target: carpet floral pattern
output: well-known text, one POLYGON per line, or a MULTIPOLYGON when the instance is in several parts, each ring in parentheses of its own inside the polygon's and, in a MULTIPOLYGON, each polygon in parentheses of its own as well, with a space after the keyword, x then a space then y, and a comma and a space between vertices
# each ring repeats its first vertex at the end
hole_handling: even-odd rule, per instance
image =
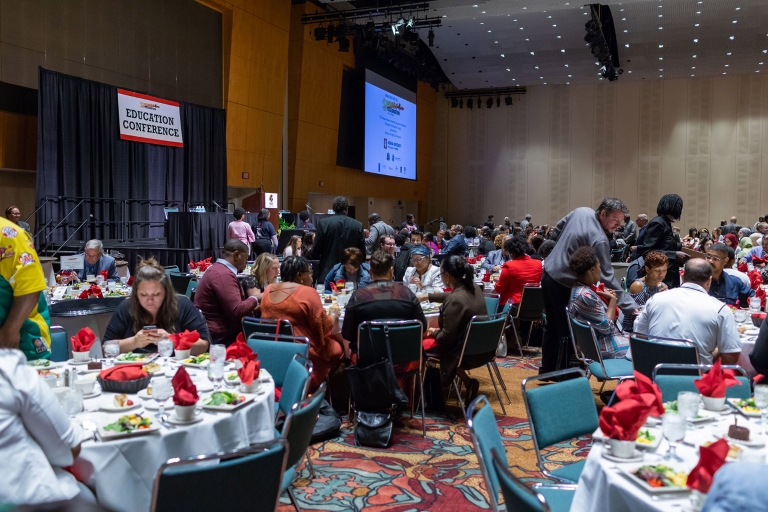
MULTIPOLYGON (((306 465, 302 466, 300 475, 293 487, 294 495, 302 510, 347 511, 352 510, 405 512, 428 510, 452 511, 489 510, 484 482, 465 422, 458 409, 449 405, 446 413, 427 413, 427 438, 421 436, 421 417, 417 414, 412 420, 407 413, 396 427, 392 446, 388 449, 356 448, 351 423, 344 423, 339 437, 311 447, 311 456, 317 476, 311 479, 306 465)), ((504 442, 511 471, 525 482, 548 482, 538 468, 520 390, 520 380, 535 373, 530 368, 536 359, 508 357, 498 361, 513 404, 505 404, 509 415, 503 416, 486 371, 472 376, 481 381, 481 392, 488 396, 494 409, 504 442)), ((548 469, 583 460, 587 454, 592 439, 588 437, 566 442, 545 453, 548 469)), ((281 500, 280 512, 294 510, 285 494, 281 500)))

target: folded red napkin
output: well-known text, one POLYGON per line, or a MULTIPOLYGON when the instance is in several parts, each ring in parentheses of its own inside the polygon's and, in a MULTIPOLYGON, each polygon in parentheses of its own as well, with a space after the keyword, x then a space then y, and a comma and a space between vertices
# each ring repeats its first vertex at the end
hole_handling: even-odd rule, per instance
POLYGON ((467 257, 466 259, 467 263, 472 264, 473 264, 477 263, 477 259, 474 257, 467 257))
POLYGON ((335 281, 336 288, 334 291, 338 290, 339 289, 345 288, 346 280, 344 279, 340 279, 335 281))
POLYGON ((100 372, 100 377, 105 380, 122 381, 128 381, 143 378, 148 376, 148 373, 142 370, 142 363, 138 363, 134 364, 125 364, 117 365, 109 369, 100 372))
POLYGON ((89 351, 95 341, 96 336, 88 326, 82 329, 75 335, 71 337, 72 348, 73 352, 85 352, 89 351))
POLYGON ((659 417, 664 414, 664 410, 662 398, 662 394, 658 386, 642 373, 634 371, 635 380, 624 380, 616 389, 616 394, 621 401, 633 398, 642 401, 651 408, 650 415, 659 417))
POLYGON ((79 296, 80 299, 97 298, 103 298, 103 294, 100 287, 94 284, 87 288, 82 291, 79 296))
MULTIPOLYGON (((605 284, 601 282, 596 285, 591 285, 590 287, 593 291, 598 292, 605 292, 605 284)), ((597 296, 604 302, 607 307, 610 303, 609 299, 607 299, 600 295, 597 296)), ((618 318, 619 313, 619 309, 617 305, 616 308, 616 314, 618 318)))
POLYGON ((483 274, 482 282, 490 282, 490 271, 486 271, 484 275, 483 274))
POLYGON ((746 263, 742 261, 742 262, 738 264, 737 270, 741 271, 739 272, 747 273, 748 271, 748 267, 746 263))
POLYGON ((766 292, 762 287, 758 287, 755 291, 755 297, 757 297, 761 299, 761 308, 765 308, 766 304, 766 292))
POLYGON ((759 383, 763 380, 765 376, 762 374, 757 374, 753 379, 754 384, 758 384, 759 383))
POLYGON ((134 281, 134 276, 130 276, 127 281, 127 286, 132 286, 134 281))
POLYGON ((252 384, 253 380, 258 378, 260 371, 260 363, 257 358, 257 354, 252 353, 238 359, 242 364, 243 366, 237 370, 239 378, 244 385, 248 386, 252 384))
POLYGON ((197 269, 203 272, 211 266, 211 259, 210 257, 203 260, 197 262, 190 260, 189 266, 190 270, 197 269))
POLYGON ((198 402, 199 398, 196 387, 189 375, 182 365, 177 371, 171 381, 174 391, 173 401, 176 406, 189 406, 194 405, 198 402))
POLYGON ((763 264, 768 263, 768 256, 766 256, 762 258, 754 256, 752 258, 752 263, 755 264, 763 264))
POLYGON ((226 360, 230 360, 239 359, 245 357, 254 353, 252 349, 242 340, 244 334, 240 333, 237 338, 235 342, 229 346, 226 350, 226 360))
POLYGON ((599 418, 599 427, 608 439, 625 440, 636 440, 638 432, 650 414, 652 407, 643 401, 633 398, 628 398, 613 406, 603 408, 599 418))
POLYGON ((329 282, 329 287, 333 292, 337 292, 339 290, 334 282, 329 282))
POLYGON ((693 381, 696 387, 703 396, 715 398, 721 398, 725 396, 726 388, 742 384, 735 378, 733 370, 722 370, 720 359, 712 366, 714 367, 700 379, 693 381))
POLYGON ((100 272, 99 270, 99 275, 103 277, 105 281, 108 280, 108 271, 106 270, 101 270, 100 272))
POLYGON ((707 447, 703 446, 700 447, 700 458, 697 464, 688 476, 687 481, 687 487, 698 491, 705 494, 709 491, 711 485, 715 474, 725 462, 729 449, 728 442, 722 438, 707 447))
POLYGON ((756 269, 751 270, 747 274, 750 280, 750 287, 755 290, 759 289, 763 281, 760 270, 756 269))
POLYGON ((194 343, 200 339, 199 331, 190 331, 186 330, 181 333, 170 334, 169 338, 174 344, 174 348, 181 351, 185 350, 189 350, 194 343))

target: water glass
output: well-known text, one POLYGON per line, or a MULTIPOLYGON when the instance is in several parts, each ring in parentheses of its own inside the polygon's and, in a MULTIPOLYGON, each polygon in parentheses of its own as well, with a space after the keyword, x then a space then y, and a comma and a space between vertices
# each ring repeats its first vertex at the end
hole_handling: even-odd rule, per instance
POLYGON ((96 283, 99 287, 103 286, 104 282, 104 278, 102 275, 98 275, 97 277, 96 275, 96 283))
POLYGON ((750 309, 754 312, 760 311, 761 307, 761 299, 758 297, 751 297, 749 300, 749 305, 750 309))
POLYGON ((211 363, 208 365, 207 370, 208 378, 212 383, 214 387, 214 392, 218 391, 219 388, 223 379, 224 371, 224 362, 223 358, 222 358, 215 361, 211 360, 211 363))
POLYGON ((83 393, 73 388, 63 392, 60 398, 60 402, 65 412, 72 418, 82 411, 83 403, 83 393))
POLYGON ((755 406, 760 409, 761 415, 760 425, 768 425, 766 421, 766 414, 768 414, 768 384, 759 384, 755 385, 754 394, 754 398, 755 406))
POLYGON ((127 276, 122 276, 124 277, 120 277, 120 279, 119 279, 122 286, 125 287, 127 286, 128 278, 127 276))
POLYGON ((700 397, 699 393, 687 391, 678 392, 677 401, 679 414, 689 421, 695 419, 698 415, 700 404, 700 397))
MULTIPOLYGON (((663 460, 675 460, 683 463, 683 459, 676 454, 677 443, 681 442, 684 439, 686 430, 686 419, 682 414, 670 413, 665 413, 662 417, 662 428, 664 437, 668 440, 670 446, 668 451, 663 460)), ((678 408, 679 410, 679 401, 678 408)))
POLYGON ((320 283, 316 285, 316 289, 317 291, 320 295, 324 294, 325 290, 325 287, 323 283, 320 283))
POLYGON ((120 346, 118 340, 110 340, 105 342, 103 346, 104 355, 109 359, 110 365, 114 365, 114 358, 120 354, 120 346))
POLYGON ((350 295, 342 292, 337 295, 337 302, 339 306, 339 307, 344 308, 348 302, 350 297, 350 295))
POLYGON ((738 309, 734 310, 734 318, 736 322, 741 324, 745 322, 747 318, 747 313, 745 310, 741 309, 738 309))
POLYGON ((174 345, 172 341, 168 338, 164 338, 159 341, 157 346, 159 354, 164 358, 164 365, 168 364, 167 363, 167 358, 173 354, 174 349, 174 345))
POLYGON ((162 416, 165 412, 165 402, 173 396, 173 388, 170 379, 161 377, 153 380, 152 385, 152 398, 158 403, 159 409, 158 416, 162 416))
POLYGON ((226 346, 222 344, 211 344, 209 350, 210 362, 212 363, 220 361, 224 364, 226 357, 226 346))

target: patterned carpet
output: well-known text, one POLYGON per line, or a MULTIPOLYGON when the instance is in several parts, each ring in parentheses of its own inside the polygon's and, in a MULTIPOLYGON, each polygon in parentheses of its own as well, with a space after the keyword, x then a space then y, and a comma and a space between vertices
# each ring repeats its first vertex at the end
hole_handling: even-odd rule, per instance
MULTIPOLYGON (((407 413, 400 424, 396 425, 393 445, 388 449, 355 448, 351 423, 344 423, 339 437, 311 447, 311 456, 317 476, 310 480, 309 470, 304 466, 293 490, 300 507, 307 510, 340 511, 356 510, 405 512, 427 510, 452 511, 489 510, 485 486, 464 420, 458 409, 449 405, 444 414, 427 414, 427 438, 421 437, 421 415, 412 418, 407 413)), ((502 414, 486 371, 476 370, 472 376, 481 382, 480 393, 489 396, 500 426, 512 472, 527 482, 546 482, 538 468, 520 390, 520 383, 523 378, 534 375, 540 359, 539 353, 529 350, 524 358, 510 357, 497 361, 513 405, 506 403, 507 415, 502 414)), ((553 468, 583 459, 587 455, 591 440, 587 437, 561 445, 545 455, 553 468)), ((285 495, 279 508, 281 512, 295 510, 285 495)))

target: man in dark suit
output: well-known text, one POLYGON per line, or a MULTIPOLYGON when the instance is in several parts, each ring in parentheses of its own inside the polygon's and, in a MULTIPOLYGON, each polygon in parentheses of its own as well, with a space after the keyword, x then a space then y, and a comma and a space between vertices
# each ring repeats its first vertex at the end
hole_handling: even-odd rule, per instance
POLYGON ((366 253, 364 233, 362 223, 347 216, 348 204, 347 198, 343 196, 337 196, 333 202, 333 208, 335 215, 324 218, 318 223, 316 239, 312 248, 311 259, 319 260, 318 268, 314 268, 315 276, 326 276, 333 266, 341 261, 344 249, 351 247, 356 247, 364 254, 366 253))
POLYGON ((85 281, 88 275, 98 276, 100 271, 107 270, 107 280, 118 280, 119 276, 117 275, 115 259, 107 254, 104 254, 102 241, 95 239, 89 241, 85 244, 83 258, 84 256, 84 268, 78 271, 78 280, 85 281))

